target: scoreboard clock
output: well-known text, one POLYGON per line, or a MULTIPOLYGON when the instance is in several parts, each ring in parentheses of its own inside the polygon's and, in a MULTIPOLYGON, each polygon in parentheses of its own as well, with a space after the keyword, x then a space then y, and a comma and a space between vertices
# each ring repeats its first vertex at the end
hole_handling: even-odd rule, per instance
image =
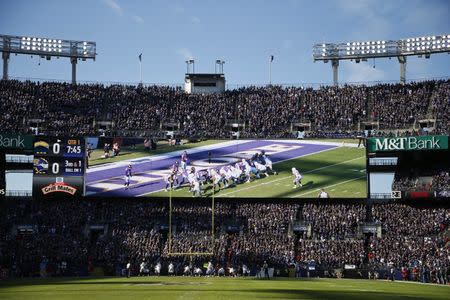
POLYGON ((33 144, 34 148, 33 173, 33 192, 34 196, 80 196, 84 194, 85 155, 85 139, 81 137, 60 138, 56 137, 36 136, 33 144))

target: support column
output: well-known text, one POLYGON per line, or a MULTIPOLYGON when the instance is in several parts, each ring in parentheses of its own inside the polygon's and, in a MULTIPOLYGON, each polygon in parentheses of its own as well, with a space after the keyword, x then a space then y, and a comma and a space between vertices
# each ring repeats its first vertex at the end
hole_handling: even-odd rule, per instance
POLYGON ((10 55, 10 53, 8 52, 2 52, 3 64, 3 79, 6 80, 8 79, 8 66, 10 55))
POLYGON ((76 84, 76 70, 77 58, 75 57, 71 57, 70 59, 72 67, 72 84, 76 84))
POLYGON ((405 84, 406 82, 406 66, 407 60, 406 56, 398 56, 398 60, 400 64, 400 82, 401 84, 405 84))
POLYGON ((334 59, 330 62, 332 62, 333 78, 333 82, 334 86, 338 86, 338 72, 339 60, 335 59, 334 59))

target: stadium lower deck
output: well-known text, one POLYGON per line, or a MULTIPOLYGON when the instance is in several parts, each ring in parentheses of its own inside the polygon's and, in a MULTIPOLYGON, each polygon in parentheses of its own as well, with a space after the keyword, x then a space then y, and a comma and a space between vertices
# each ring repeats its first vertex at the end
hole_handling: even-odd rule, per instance
MULTIPOLYGON (((181 151, 176 151, 163 155, 151 156, 128 160, 91 167, 88 171, 86 178, 86 195, 127 197, 131 197, 140 196, 153 193, 161 190, 165 188, 164 176, 170 172, 169 169, 176 161, 180 161, 181 151), (133 169, 133 175, 129 189, 124 190, 124 180, 125 168, 131 162, 133 169)), ((279 140, 242 140, 236 141, 226 142, 195 148, 188 151, 188 156, 190 161, 189 165, 201 169, 221 166, 237 162, 243 158, 249 159, 254 153, 263 151, 270 156, 273 164, 288 160, 318 153, 336 148, 338 146, 331 143, 302 143, 297 141, 279 140), (211 163, 208 162, 208 153, 211 152, 211 163)))

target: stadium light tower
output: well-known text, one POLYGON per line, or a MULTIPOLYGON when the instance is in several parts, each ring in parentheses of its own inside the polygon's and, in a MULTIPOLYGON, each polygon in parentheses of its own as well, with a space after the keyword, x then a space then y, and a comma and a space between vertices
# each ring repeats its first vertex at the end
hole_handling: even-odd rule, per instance
POLYGON ((4 35, 0 35, 0 51, 2 52, 3 64, 3 79, 8 79, 8 70, 10 54, 12 53, 16 54, 37 55, 48 60, 52 57, 69 57, 72 65, 72 84, 76 84, 76 68, 77 60, 85 61, 92 58, 95 62, 96 54, 96 43, 89 41, 79 41, 55 39, 38 37, 4 35))
POLYGON ((187 74, 189 74, 189 66, 192 65, 193 67, 193 69, 192 73, 195 73, 195 63, 194 59, 188 59, 190 60, 186 60, 187 68, 187 74))
POLYGON ((217 73, 217 67, 221 75, 222 73, 223 75, 223 66, 225 63, 225 61, 223 60, 217 59, 215 62, 215 73, 217 73))
POLYGON ((405 85, 406 79, 406 68, 407 56, 417 55, 420 57, 430 58, 431 54, 444 53, 450 53, 450 34, 438 35, 408 38, 397 40, 386 40, 349 42, 343 43, 329 43, 315 44, 313 47, 313 56, 314 62, 320 60, 326 63, 331 60, 333 73, 333 81, 334 85, 338 85, 338 68, 340 60, 354 60, 358 64, 361 60, 366 61, 370 58, 384 58, 397 57, 400 64, 400 82, 405 85))

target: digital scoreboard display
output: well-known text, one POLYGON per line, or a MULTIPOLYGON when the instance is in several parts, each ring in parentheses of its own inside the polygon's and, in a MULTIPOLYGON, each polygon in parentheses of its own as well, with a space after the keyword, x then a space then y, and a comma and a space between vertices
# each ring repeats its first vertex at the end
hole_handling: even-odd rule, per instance
POLYGON ((47 197, 56 196, 80 196, 84 194, 85 155, 85 139, 80 137, 62 138, 54 137, 36 136, 33 145, 34 149, 33 170, 33 196, 43 196, 47 197))
POLYGON ((416 198, 428 199, 432 198, 445 199, 450 198, 450 158, 449 137, 441 135, 425 135, 423 136, 381 137, 372 137, 367 140, 367 162, 368 184, 368 197, 376 199, 418 199, 416 198))

